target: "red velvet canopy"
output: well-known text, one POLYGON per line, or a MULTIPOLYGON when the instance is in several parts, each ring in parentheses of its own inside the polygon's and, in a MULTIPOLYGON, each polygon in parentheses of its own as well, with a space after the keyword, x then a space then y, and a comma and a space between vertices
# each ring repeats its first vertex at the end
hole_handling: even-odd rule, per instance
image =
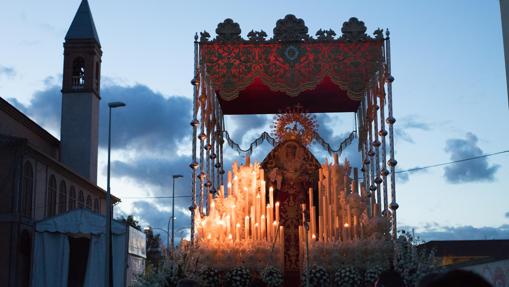
POLYGON ((283 110, 289 106, 295 106, 297 103, 306 108, 306 111, 311 113, 320 112, 355 112, 360 102, 356 100, 352 100, 348 97, 346 92, 333 83, 328 76, 313 89, 305 90, 296 97, 292 97, 285 93, 280 91, 273 91, 258 78, 255 78, 253 82, 247 87, 239 92, 239 96, 235 99, 230 101, 222 99, 220 91, 217 91, 223 114, 275 114, 283 110))
POLYGON ((217 27, 226 30, 223 34, 219 33, 215 40, 201 39, 199 47, 199 61, 201 77, 218 96, 223 114, 276 114, 287 107, 299 104, 309 112, 355 112, 365 91, 383 70, 383 37, 372 38, 363 33, 364 26, 356 27, 360 24, 352 20, 343 26, 354 25, 349 33, 346 28, 342 37, 334 39, 329 32, 322 31, 317 39, 313 39, 305 34, 298 35, 288 39, 288 30, 279 39, 276 28, 274 38, 268 41, 256 36, 261 32, 251 32, 250 40, 240 39, 240 29, 235 33, 237 24, 228 19, 217 27))

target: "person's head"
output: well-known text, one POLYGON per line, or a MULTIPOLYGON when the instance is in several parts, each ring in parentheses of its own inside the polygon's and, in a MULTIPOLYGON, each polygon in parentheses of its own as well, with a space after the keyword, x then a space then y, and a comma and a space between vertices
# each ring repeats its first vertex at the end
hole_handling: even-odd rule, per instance
POLYGON ((375 287, 405 287, 405 284, 403 279, 400 274, 394 270, 386 270, 380 274, 376 282, 375 283, 375 287))
POLYGON ((435 276, 434 278, 428 278, 427 282, 421 282, 426 280, 426 276, 421 281, 418 286, 421 287, 492 287, 492 285, 479 275, 475 273, 470 271, 460 270, 453 270, 439 276, 435 276))

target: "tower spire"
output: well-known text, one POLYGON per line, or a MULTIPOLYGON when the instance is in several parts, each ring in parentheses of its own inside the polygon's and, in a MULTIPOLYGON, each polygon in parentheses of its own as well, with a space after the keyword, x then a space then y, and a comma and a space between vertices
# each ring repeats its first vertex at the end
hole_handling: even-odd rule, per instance
POLYGON ((65 37, 65 40, 73 40, 77 39, 82 40, 95 40, 100 46, 99 38, 95 26, 89 4, 87 0, 82 0, 69 29, 65 37))

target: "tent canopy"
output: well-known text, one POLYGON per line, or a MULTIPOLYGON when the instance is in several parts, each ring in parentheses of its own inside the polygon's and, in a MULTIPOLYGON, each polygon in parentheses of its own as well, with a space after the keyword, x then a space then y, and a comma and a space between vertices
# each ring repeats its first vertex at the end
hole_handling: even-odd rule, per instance
POLYGON ((356 112, 364 93, 377 82, 384 70, 384 40, 381 29, 374 32, 374 37, 368 36, 363 22, 354 17, 343 23, 341 36, 337 39, 333 30, 319 30, 316 34, 316 38, 310 37, 303 20, 289 15, 278 21, 274 30, 274 38, 265 39, 266 33, 252 31, 248 34, 249 40, 242 39, 240 26, 229 18, 217 26, 215 39, 209 40, 210 35, 206 32, 201 33, 199 45, 199 59, 200 77, 218 96, 223 114, 272 114, 277 113, 287 107, 299 104, 309 112, 356 112))
MULTIPOLYGON (((105 225, 106 221, 104 216, 91 211, 87 209, 75 209, 68 212, 42 220, 36 223, 36 232, 53 232, 79 234, 92 234, 96 235, 105 233, 105 225)), ((117 234, 122 234, 127 232, 126 226, 116 221, 112 221, 112 233, 117 234)))
MULTIPOLYGON (((87 209, 74 209, 74 210, 45 219, 36 223, 36 230, 34 246, 34 259, 32 265, 32 287, 61 287, 68 286, 68 276, 75 276, 70 274, 71 248, 69 237, 86 234, 90 236, 88 258, 78 258, 73 260, 86 260, 86 268, 83 285, 87 287, 103 286, 105 275, 105 218, 87 209)), ((125 225, 118 222, 112 222, 112 229, 113 287, 125 286, 125 277, 127 249, 127 229, 125 225)))

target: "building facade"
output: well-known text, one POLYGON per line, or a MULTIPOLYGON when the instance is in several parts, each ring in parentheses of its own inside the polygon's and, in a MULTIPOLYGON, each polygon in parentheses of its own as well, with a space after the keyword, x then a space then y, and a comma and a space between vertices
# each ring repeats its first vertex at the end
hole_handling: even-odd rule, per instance
MULTIPOLYGON (((97 186, 97 165, 100 86, 100 67, 102 51, 88 3, 83 0, 65 38, 62 96, 61 142, 36 123, 0 97, 0 196, 0 255, 0 281, 2 286, 30 286, 35 228, 37 222, 50 217, 64 214, 74 209, 85 208, 101 214, 106 214, 105 191, 97 186)), ((120 200, 113 197, 113 205, 120 200)))

